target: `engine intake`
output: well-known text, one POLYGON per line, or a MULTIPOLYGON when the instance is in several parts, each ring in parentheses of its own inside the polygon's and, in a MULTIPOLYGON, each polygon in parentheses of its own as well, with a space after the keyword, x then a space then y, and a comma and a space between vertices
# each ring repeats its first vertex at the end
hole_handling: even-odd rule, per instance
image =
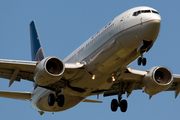
POLYGON ((57 75, 61 73, 62 73, 64 65, 61 61, 58 61, 60 60, 56 58, 52 58, 48 60, 46 64, 46 69, 50 74, 57 75))
POLYGON ((156 82, 163 85, 163 84, 167 84, 171 81, 172 77, 172 75, 170 71, 168 69, 164 68, 159 68, 156 70, 155 70, 154 74, 155 72, 154 78, 156 82))
POLYGON ((62 60, 56 57, 46 57, 48 58, 44 58, 42 61, 41 60, 38 64, 35 70, 34 75, 34 81, 39 85, 44 86, 54 83, 58 81, 62 78, 65 68, 65 66, 62 60))
POLYGON ((158 66, 159 67, 154 67, 150 69, 148 73, 144 76, 143 82, 144 90, 147 94, 152 95, 154 95, 165 90, 169 88, 173 82, 173 79, 171 71, 167 68, 166 67, 158 66))

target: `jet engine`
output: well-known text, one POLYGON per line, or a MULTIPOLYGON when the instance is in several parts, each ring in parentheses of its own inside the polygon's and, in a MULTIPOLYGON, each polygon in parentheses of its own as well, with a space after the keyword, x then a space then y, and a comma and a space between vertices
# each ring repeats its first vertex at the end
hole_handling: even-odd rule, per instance
POLYGON ((154 67, 150 69, 148 73, 144 76, 143 82, 144 90, 143 88, 144 92, 145 92, 150 95, 154 95, 165 90, 169 88, 173 82, 173 76, 171 72, 168 68, 160 66, 156 66, 158 67, 154 67))
POLYGON ((65 66, 62 60, 56 57, 46 57, 48 58, 44 58, 42 61, 41 60, 38 64, 35 70, 34 75, 34 80, 37 84, 41 86, 45 86, 56 82, 62 78, 65 68, 65 66))

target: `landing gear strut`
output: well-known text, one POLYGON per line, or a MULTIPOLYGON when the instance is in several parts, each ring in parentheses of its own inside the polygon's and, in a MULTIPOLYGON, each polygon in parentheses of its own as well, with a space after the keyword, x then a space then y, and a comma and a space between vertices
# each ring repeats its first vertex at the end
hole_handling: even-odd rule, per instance
POLYGON ((48 99, 48 104, 49 106, 53 106, 56 101, 59 107, 63 107, 65 100, 65 99, 64 95, 57 95, 61 92, 56 92, 56 95, 52 94, 53 93, 49 94, 48 99))
POLYGON ((148 52, 152 46, 153 44, 153 40, 143 40, 139 45, 137 49, 137 52, 140 52, 141 56, 141 57, 138 58, 138 65, 139 65, 143 64, 141 65, 145 66, 147 61, 146 58, 143 58, 143 53, 148 52))

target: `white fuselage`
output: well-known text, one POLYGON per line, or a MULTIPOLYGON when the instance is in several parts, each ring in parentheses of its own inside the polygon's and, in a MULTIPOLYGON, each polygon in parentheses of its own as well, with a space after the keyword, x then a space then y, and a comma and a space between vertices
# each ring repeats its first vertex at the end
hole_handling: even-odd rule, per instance
POLYGON ((58 107, 57 103, 53 106, 49 106, 47 100, 49 95, 52 91, 40 88, 36 88, 32 97, 31 104, 32 108, 41 111, 52 112, 56 112, 68 109, 76 105, 84 99, 89 96, 103 93, 103 91, 108 89, 113 85, 112 76, 116 79, 116 75, 118 75, 132 62, 140 56, 140 51, 136 51, 143 40, 152 42, 152 45, 155 41, 159 33, 161 17, 160 16, 155 9, 148 7, 137 7, 129 10, 123 13, 115 18, 100 30, 91 37, 66 58, 64 59, 64 63, 77 63, 85 64, 85 68, 84 72, 80 73, 80 75, 76 75, 75 77, 70 79, 70 85, 76 87, 81 88, 85 90, 85 92, 78 92, 73 90, 66 86, 61 93, 65 95, 65 103, 63 107, 58 107), (140 14, 138 14, 138 10, 147 10, 140 14), (93 75, 95 79, 92 79, 93 75))

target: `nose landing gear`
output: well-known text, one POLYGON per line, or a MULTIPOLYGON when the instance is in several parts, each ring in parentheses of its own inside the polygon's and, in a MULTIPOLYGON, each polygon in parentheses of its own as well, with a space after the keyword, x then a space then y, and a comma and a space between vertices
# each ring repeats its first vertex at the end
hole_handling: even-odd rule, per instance
POLYGON ((151 40, 152 41, 143 40, 139 45, 137 49, 137 52, 140 52, 141 56, 141 57, 138 58, 138 64, 140 67, 141 63, 144 67, 145 66, 147 62, 146 58, 143 58, 143 53, 148 52, 152 46, 153 45, 153 41, 151 40))
POLYGON ((145 50, 140 50, 141 57, 138 58, 138 62, 137 60, 139 67, 142 63, 143 66, 145 66, 147 62, 146 58, 143 57, 143 52, 144 54, 145 50))
POLYGON ((147 62, 146 58, 142 58, 144 57, 142 56, 138 58, 138 64, 140 67, 141 63, 144 67, 145 66, 147 62))

